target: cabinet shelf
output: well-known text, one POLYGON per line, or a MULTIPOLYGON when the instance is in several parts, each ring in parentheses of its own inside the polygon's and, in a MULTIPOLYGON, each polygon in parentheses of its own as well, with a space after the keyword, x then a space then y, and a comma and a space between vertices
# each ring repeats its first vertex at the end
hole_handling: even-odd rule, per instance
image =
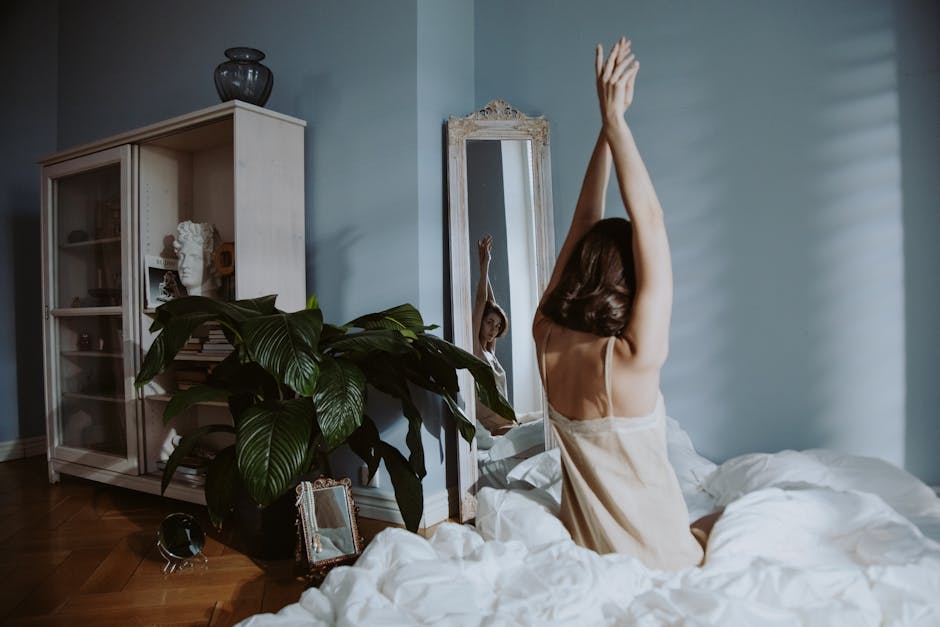
POLYGON ((86 248, 101 245, 117 243, 121 243, 122 237, 109 237, 99 239, 87 240, 79 242, 69 243, 61 243, 59 248, 68 250, 69 249, 86 248))
POLYGON ((74 351, 64 350, 60 353, 65 357, 82 357, 97 358, 118 359, 122 359, 123 355, 121 353, 94 351, 74 351))
POLYGON ((200 353, 196 354, 180 354, 178 353, 175 358, 175 361, 194 362, 210 362, 217 363, 223 361, 231 353, 219 354, 221 355, 200 353))
POLYGON ((110 306, 106 307, 92 307, 62 308, 54 309, 50 312, 52 316, 61 318, 70 317, 118 316, 122 315, 122 307, 118 306, 110 306))
POLYGON ((69 392, 63 392, 62 397, 66 399, 87 400, 101 401, 118 404, 126 402, 126 399, 119 397, 94 394, 75 393, 69 392))
MULTIPOLYGON (((200 406, 219 407, 228 408, 229 406, 227 402, 223 401, 201 401, 194 404, 200 406)), ((160 402, 168 402, 172 399, 172 395, 164 394, 157 395, 146 396, 145 400, 160 402)))

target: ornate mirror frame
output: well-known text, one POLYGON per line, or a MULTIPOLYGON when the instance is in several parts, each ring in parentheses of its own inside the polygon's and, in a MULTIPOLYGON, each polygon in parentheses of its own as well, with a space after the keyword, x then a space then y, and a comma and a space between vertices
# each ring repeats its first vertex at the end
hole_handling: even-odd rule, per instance
MULTIPOLYGON (((470 260, 476 256, 469 240, 469 209, 467 171, 467 141, 472 140, 531 140, 534 213, 536 276, 540 295, 548 282, 554 260, 554 239, 549 138, 549 125, 544 116, 530 117, 518 111, 505 101, 496 99, 477 111, 464 117, 450 116, 447 125, 448 156, 449 234, 454 344, 473 353, 472 328, 472 294, 470 260)), ((476 517, 475 486, 478 480, 476 441, 470 444, 457 436, 459 518, 466 521, 476 517)), ((460 369, 458 376, 468 418, 475 423, 475 390, 473 380, 468 371, 460 369)), ((545 429, 548 436, 547 402, 543 393, 542 407, 545 429)), ((528 334, 531 321, 523 321, 514 327, 528 334)))
POLYGON ((334 479, 327 477, 320 477, 311 482, 302 482, 295 488, 297 513, 295 524, 297 528, 297 540, 295 548, 295 568, 298 575, 303 578, 308 586, 318 586, 332 568, 340 565, 353 564, 364 549, 364 543, 358 526, 358 508, 353 501, 351 480, 347 478, 334 479), (307 521, 312 517, 315 521, 316 513, 308 508, 301 497, 305 485, 314 491, 338 488, 344 490, 354 552, 337 557, 311 563, 308 556, 312 539, 310 530, 311 524, 307 521))

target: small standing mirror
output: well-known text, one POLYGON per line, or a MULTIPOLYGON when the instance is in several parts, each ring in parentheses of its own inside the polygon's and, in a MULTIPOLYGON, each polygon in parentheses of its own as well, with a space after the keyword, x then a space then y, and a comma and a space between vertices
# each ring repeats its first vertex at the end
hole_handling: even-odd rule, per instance
POLYGON ((362 551, 362 540, 359 532, 356 510, 351 493, 351 481, 347 478, 336 480, 328 478, 320 478, 313 481, 303 481, 296 487, 298 530, 297 562, 305 571, 305 575, 311 583, 318 584, 332 567, 354 561, 362 551))

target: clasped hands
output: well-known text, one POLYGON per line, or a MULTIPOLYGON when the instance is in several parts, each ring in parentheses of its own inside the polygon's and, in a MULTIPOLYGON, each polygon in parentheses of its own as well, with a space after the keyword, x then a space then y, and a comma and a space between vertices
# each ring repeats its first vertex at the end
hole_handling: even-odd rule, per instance
POLYGON ((600 106, 602 122, 605 127, 616 127, 625 123, 624 114, 632 103, 635 91, 635 83, 640 64, 631 50, 631 42, 622 36, 612 47, 605 61, 603 46, 598 43, 595 53, 595 68, 597 92, 600 106))

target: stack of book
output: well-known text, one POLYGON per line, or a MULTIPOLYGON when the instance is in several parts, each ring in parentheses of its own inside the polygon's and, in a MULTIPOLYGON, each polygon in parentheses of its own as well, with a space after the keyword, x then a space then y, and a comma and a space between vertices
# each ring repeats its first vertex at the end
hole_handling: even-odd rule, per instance
POLYGON ((202 338, 196 337, 190 337, 178 354, 181 355, 197 355, 201 353, 203 342, 202 338))
POLYGON ((206 367, 199 367, 185 368, 177 367, 175 370, 177 390, 186 390, 198 384, 206 383, 211 369, 206 367))
MULTIPOLYGON (((193 486, 203 486, 205 483, 206 473, 209 459, 197 456, 188 456, 183 459, 177 467, 174 473, 174 479, 182 481, 193 486)), ((167 460, 158 460, 156 464, 158 470, 162 473, 166 466, 167 460)))
POLYGON ((207 339, 202 343, 201 350, 203 354, 227 355, 234 349, 233 345, 228 341, 220 327, 214 326, 209 328, 207 339))

